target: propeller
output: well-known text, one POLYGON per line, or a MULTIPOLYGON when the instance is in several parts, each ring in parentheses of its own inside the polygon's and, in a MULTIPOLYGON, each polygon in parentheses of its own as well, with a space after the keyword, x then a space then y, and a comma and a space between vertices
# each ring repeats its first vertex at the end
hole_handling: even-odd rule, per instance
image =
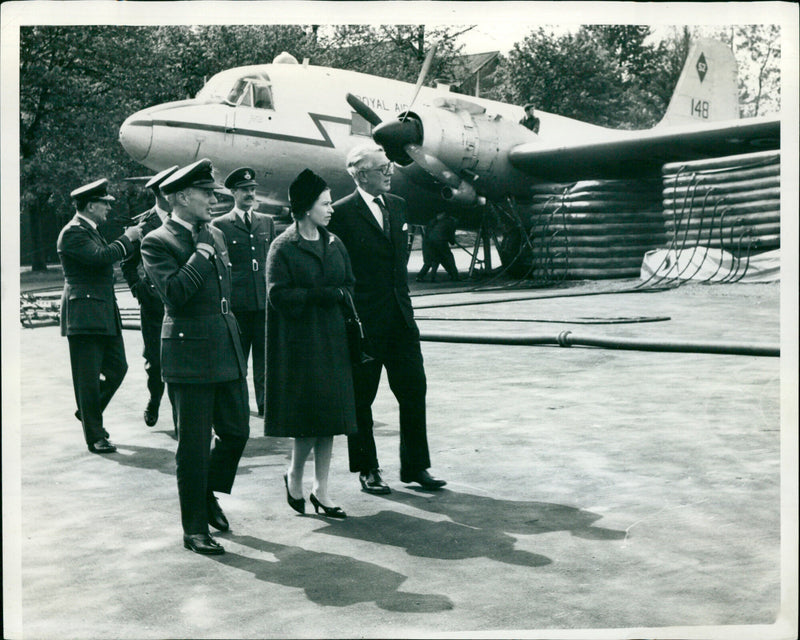
POLYGON ((359 98, 350 93, 345 94, 347 102, 356 112, 373 126, 373 140, 383 148, 388 159, 402 166, 407 166, 413 162, 443 186, 442 196, 448 200, 453 200, 469 204, 482 200, 476 193, 472 185, 466 182, 437 157, 425 150, 422 146, 424 135, 420 119, 411 113, 411 108, 416 100, 430 68, 439 42, 432 45, 425 58, 409 106, 399 119, 382 122, 379 116, 359 98))
POLYGON ((434 56, 439 44, 438 41, 433 43, 426 56, 422 66, 415 86, 415 90, 411 101, 405 115, 403 117, 404 121, 407 115, 414 103, 426 78, 427 74, 430 69, 434 56))
POLYGON ((374 127, 376 127, 382 122, 379 116, 367 105, 357 97, 350 93, 346 93, 346 99, 349 105, 362 117, 374 127))

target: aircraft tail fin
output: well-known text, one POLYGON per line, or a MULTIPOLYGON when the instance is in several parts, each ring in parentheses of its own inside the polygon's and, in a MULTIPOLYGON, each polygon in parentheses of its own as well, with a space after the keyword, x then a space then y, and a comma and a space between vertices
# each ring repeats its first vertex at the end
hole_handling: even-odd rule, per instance
POLYGON ((673 126, 736 119, 740 118, 738 96, 738 79, 737 64, 732 50, 725 44, 717 40, 709 39, 698 39, 690 49, 687 59, 664 117, 657 126, 673 126))

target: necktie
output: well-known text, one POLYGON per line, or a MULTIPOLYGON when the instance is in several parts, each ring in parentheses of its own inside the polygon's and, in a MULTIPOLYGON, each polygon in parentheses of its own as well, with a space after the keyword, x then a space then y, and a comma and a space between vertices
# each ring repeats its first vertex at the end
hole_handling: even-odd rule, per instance
POLYGON ((378 206, 382 214, 383 220, 383 231, 385 236, 390 239, 391 238, 389 213, 387 209, 383 203, 380 197, 376 197, 374 200, 378 206))
POLYGON ((244 211, 244 219, 246 227, 250 230, 251 224, 250 219, 250 215, 248 211, 244 211))

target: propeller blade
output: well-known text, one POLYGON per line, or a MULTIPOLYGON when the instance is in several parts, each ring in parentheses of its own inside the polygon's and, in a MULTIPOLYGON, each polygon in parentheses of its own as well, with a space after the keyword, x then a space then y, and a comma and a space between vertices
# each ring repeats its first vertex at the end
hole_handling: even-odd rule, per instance
POLYGON ((425 80, 432 63, 436 51, 438 47, 439 42, 434 42, 427 54, 420 71, 413 96, 408 108, 407 111, 410 110, 414 103, 425 80))
POLYGON ((349 105, 362 117, 374 127, 378 125, 382 122, 380 117, 368 106, 362 101, 351 93, 346 93, 346 99, 349 105))
POLYGON ((457 189, 462 181, 459 176, 451 170, 435 156, 427 152, 417 144, 411 143, 404 146, 404 149, 408 156, 430 175, 441 183, 453 189, 457 189))

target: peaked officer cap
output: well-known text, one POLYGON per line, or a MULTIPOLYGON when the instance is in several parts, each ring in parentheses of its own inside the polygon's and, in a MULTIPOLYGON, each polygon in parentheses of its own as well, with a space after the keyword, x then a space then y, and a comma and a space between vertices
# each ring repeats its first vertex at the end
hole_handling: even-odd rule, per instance
POLYGON ((212 161, 204 157, 203 159, 179 169, 163 181, 160 187, 162 192, 166 194, 172 194, 187 188, 193 187, 209 189, 218 189, 222 187, 214 181, 212 161))
POLYGON ((243 188, 253 186, 257 186, 257 182, 255 180, 255 172, 252 168, 246 167, 236 169, 229 174, 225 180, 224 185, 227 188, 231 190, 238 188, 243 188))
POLYGON ((112 202, 115 198, 107 193, 108 179, 103 178, 96 181, 73 190, 70 194, 71 198, 75 199, 77 202, 85 204, 91 201, 101 201, 112 202))
POLYGON ((295 218, 302 217, 311 207, 322 192, 329 188, 326 182, 319 176, 309 169, 304 169, 291 184, 289 188, 289 198, 292 211, 295 218))
POLYGON ((153 176, 149 180, 145 185, 146 188, 154 189, 158 187, 171 175, 179 168, 178 165, 174 165, 174 166, 167 168, 153 176))

